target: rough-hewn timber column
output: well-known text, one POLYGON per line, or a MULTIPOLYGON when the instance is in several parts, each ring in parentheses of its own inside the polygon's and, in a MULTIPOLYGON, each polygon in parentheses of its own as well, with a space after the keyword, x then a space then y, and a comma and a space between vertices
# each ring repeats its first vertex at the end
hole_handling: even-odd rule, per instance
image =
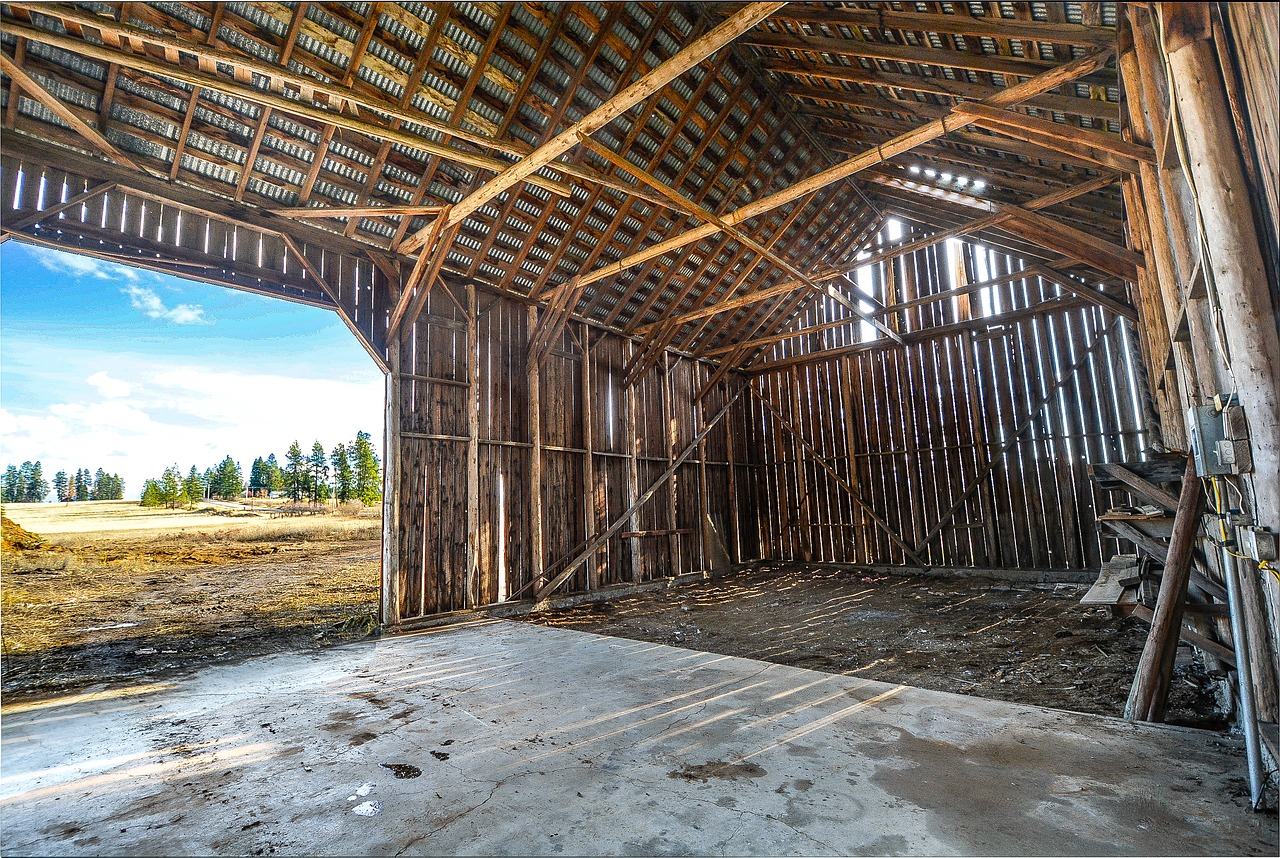
MULTIPOLYGON (((1216 287, 1232 370, 1249 425, 1254 464, 1253 485, 1257 522, 1274 530, 1280 527, 1280 336, 1249 192, 1209 22, 1208 3, 1161 4, 1164 45, 1167 52, 1173 96, 1182 126, 1187 168, 1196 195, 1207 238, 1208 264, 1216 287)), ((1273 651, 1280 650, 1280 633, 1274 619, 1280 616, 1280 587, 1269 575, 1265 587, 1272 620, 1269 624, 1273 651)))

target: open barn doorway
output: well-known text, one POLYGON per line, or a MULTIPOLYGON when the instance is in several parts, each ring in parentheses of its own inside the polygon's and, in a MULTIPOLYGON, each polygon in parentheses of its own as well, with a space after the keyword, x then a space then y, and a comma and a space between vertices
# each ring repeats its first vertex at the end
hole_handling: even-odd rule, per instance
POLYGON ((333 312, 37 244, 8 240, 0 250, 3 273, 3 465, 4 469, 3 686, 5 694, 61 689, 156 674, 267 652, 304 650, 365 637, 377 628, 381 546, 382 374, 333 312))

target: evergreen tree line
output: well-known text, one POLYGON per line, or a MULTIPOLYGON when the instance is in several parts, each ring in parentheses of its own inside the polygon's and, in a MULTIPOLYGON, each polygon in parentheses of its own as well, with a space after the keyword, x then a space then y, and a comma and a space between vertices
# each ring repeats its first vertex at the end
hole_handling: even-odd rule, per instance
MULTIPOLYGON (((93 472, 86 468, 77 470, 72 477, 65 471, 60 471, 55 474, 52 487, 57 500, 62 502, 100 500, 117 500, 123 498, 124 482, 118 474, 108 474, 101 467, 93 472)), ((0 499, 4 502, 45 502, 50 492, 50 485, 43 475, 42 463, 26 461, 19 467, 12 465, 7 466, 0 488, 0 499)))
POLYGON ((141 500, 141 506, 174 508, 190 505, 200 500, 211 498, 232 499, 240 497, 245 491, 241 467, 228 455, 217 465, 207 468, 202 473, 193 464, 185 476, 176 464, 167 468, 158 479, 145 480, 141 500))
POLYGON ((275 454, 255 459, 251 468, 248 487, 250 493, 259 496, 282 495, 294 501, 310 500, 317 503, 335 499, 339 502, 359 501, 367 505, 377 504, 381 499, 380 463, 372 445, 370 433, 358 432, 350 444, 338 443, 328 453, 319 441, 314 441, 309 454, 304 452, 298 441, 293 442, 286 453, 284 466, 280 465, 275 454))

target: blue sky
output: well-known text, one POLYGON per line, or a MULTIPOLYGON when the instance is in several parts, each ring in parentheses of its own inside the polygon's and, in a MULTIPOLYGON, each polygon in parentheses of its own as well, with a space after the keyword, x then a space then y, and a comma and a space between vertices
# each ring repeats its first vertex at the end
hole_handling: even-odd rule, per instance
POLYGON ((275 453, 279 459, 295 438, 307 449, 318 439, 328 449, 363 429, 382 445, 383 375, 335 314, 306 306, 11 241, 0 244, 0 465, 41 460, 48 480, 57 471, 100 467, 124 477, 127 497, 138 497, 145 478, 159 475, 168 465, 208 467, 230 454, 246 471, 255 457, 275 453))

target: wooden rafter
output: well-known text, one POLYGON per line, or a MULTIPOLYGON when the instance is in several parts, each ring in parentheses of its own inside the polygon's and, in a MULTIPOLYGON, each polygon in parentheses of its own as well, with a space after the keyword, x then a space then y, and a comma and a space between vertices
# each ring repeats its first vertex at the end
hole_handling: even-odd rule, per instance
POLYGON ((855 29, 865 27, 877 29, 977 36, 1098 47, 1104 47, 1115 43, 1116 33, 1114 28, 1076 24, 1013 19, 994 15, 987 17, 973 17, 968 14, 946 14, 917 12, 896 12, 884 7, 872 9, 830 8, 804 4, 792 4, 772 17, 777 20, 855 29))
MULTIPOLYGON (((387 139, 413 149, 444 157, 474 168, 500 170, 509 162, 455 147, 440 144, 422 136, 398 130, 334 110, 317 107, 312 103, 293 99, 208 73, 133 54, 127 54, 112 48, 49 32, 6 20, 0 23, 0 32, 19 34, 107 63, 114 62, 128 63, 132 68, 234 96, 283 113, 357 133, 380 141, 387 139)), ((528 181, 559 195, 568 195, 572 190, 562 182, 535 175, 528 181)), ((380 114, 393 111, 392 105, 374 107, 380 114)), ((410 121, 421 121, 415 115, 410 121)))
POLYGON ((693 216, 707 223, 713 224, 736 239, 798 280, 802 285, 823 293, 855 314, 882 330, 887 336, 897 340, 897 334, 885 328, 878 322, 864 315, 855 301, 851 301, 842 293, 829 286, 821 286, 785 259, 764 246, 749 235, 710 212, 678 194, 650 175, 584 135, 580 135, 580 141, 598 155, 616 167, 625 171, 651 187, 693 216))
MULTIPOLYGON (((64 102, 51 93, 6 55, 0 52, 0 69, 28 95, 38 101, 65 122, 88 142, 106 156, 117 163, 141 172, 146 172, 142 166, 119 150, 98 131, 83 120, 64 102)), ((12 102, 16 102, 16 94, 12 94, 12 102)))
MULTIPOLYGON (((925 65, 1023 77, 1034 77, 1051 69, 1054 63, 932 48, 867 41, 811 36, 803 36, 755 30, 742 40, 746 44, 811 55, 829 54, 925 65)), ((1087 74, 1108 83, 1114 83, 1114 73, 1108 74, 1097 68, 1087 74)), ((1110 43, 1097 49, 1111 53, 1115 48, 1110 43)))
MULTIPOLYGON (((799 182, 786 189, 746 205, 723 217, 724 222, 735 225, 759 216, 773 209, 799 199, 822 187, 844 179, 925 142, 935 139, 968 123, 965 117, 951 113, 946 117, 932 121, 886 143, 799 182)), ((1114 52, 1103 50, 1071 62, 1003 90, 989 101, 990 106, 1009 107, 1041 92, 1049 90, 1104 67, 1114 52)), ((708 224, 666 240, 584 276, 584 283, 589 284, 617 274, 629 268, 720 231, 716 224, 708 224)))
MULTIPOLYGON (((503 171, 473 194, 455 206, 451 218, 455 225, 513 185, 532 179, 538 170, 550 164, 576 145, 578 131, 589 134, 603 127, 644 99, 753 27, 784 4, 773 2, 751 3, 711 32, 695 41, 548 142, 503 171)), ((409 243, 411 247, 416 243, 411 239, 409 243)))

